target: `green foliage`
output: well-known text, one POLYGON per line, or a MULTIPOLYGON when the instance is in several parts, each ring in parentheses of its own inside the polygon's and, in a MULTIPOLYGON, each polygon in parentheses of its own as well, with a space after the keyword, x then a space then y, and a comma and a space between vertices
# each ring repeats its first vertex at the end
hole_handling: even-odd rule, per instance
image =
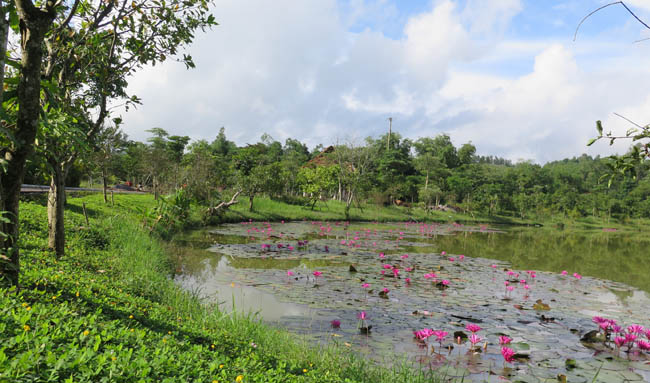
POLYGON ((306 167, 299 170, 298 177, 298 182, 303 192, 310 196, 312 203, 312 209, 317 201, 322 198, 327 198, 331 195, 338 184, 338 180, 340 169, 336 164, 332 166, 319 166, 314 168, 306 167))

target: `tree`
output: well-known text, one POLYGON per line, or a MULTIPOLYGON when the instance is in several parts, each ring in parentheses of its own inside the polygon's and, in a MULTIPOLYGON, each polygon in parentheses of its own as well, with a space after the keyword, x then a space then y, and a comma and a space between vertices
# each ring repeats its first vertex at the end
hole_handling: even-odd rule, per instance
MULTIPOLYGON (((18 113, 14 135, 16 144, 4 153, 5 160, 9 163, 7 175, 3 178, 0 202, 11 211, 12 219, 8 226, 12 239, 3 243, 3 250, 12 252, 10 274, 13 283, 18 282, 19 256, 14 245, 18 235, 18 197, 24 174, 25 159, 32 151, 42 115, 55 122, 51 127, 60 131, 71 126, 72 134, 53 135, 54 140, 47 143, 47 153, 52 155, 48 162, 52 168, 51 190, 48 202, 54 212, 55 222, 50 222, 50 236, 57 238, 64 236, 62 210, 58 205, 64 203, 64 191, 59 190, 64 186, 67 171, 79 154, 77 148, 64 156, 54 152, 51 148, 65 146, 67 137, 79 139, 81 146, 89 144, 109 114, 108 99, 125 99, 132 103, 138 101, 137 97, 125 94, 128 77, 144 65, 157 63, 177 54, 178 50, 191 42, 196 30, 215 25, 213 16, 208 13, 208 0, 170 0, 166 2, 153 2, 146 0, 120 1, 87 0, 34 2, 30 0, 15 0, 20 26, 22 54, 20 78, 17 95, 18 113), (44 101, 41 107, 41 79, 45 85, 44 101), (45 58, 43 47, 48 51, 45 58)), ((54 239, 57 256, 63 255, 64 239, 54 239)), ((183 55, 182 60, 189 68, 194 66, 190 55, 183 55)))
POLYGON ((474 162, 474 158, 476 153, 476 147, 470 142, 462 145, 458 152, 458 158, 461 165, 467 165, 474 162))
POLYGON ((370 188, 370 168, 372 161, 372 149, 367 146, 358 146, 351 143, 347 145, 336 146, 334 153, 340 170, 339 174, 343 191, 345 203, 345 209, 344 211, 346 219, 349 219, 349 214, 352 203, 356 200, 359 207, 360 206, 359 197, 370 188))
POLYGON ((331 192, 337 185, 338 176, 340 168, 336 165, 331 166, 327 166, 305 167, 301 168, 298 174, 298 182, 303 192, 310 196, 311 200, 311 209, 313 210, 315 205, 323 196, 323 194, 331 192))
MULTIPOLYGON (((18 285, 20 269, 20 258, 18 245, 19 237, 19 196, 25 173, 25 163, 28 157, 34 150, 34 144, 40 120, 41 67, 43 56, 43 45, 46 34, 50 29, 57 13, 57 8, 61 6, 62 1, 47 0, 37 5, 31 0, 14 0, 18 17, 22 51, 20 66, 20 75, 16 94, 17 102, 20 106, 17 111, 15 124, 2 127, 8 131, 6 135, 12 137, 11 142, 0 151, 3 158, 4 172, 0 181, 0 211, 7 211, 6 220, 0 222, 0 231, 6 234, 1 238, 0 251, 9 260, 0 263, 2 274, 6 276, 13 285, 18 285)), ((3 17, 5 9, 3 1, 3 17)))

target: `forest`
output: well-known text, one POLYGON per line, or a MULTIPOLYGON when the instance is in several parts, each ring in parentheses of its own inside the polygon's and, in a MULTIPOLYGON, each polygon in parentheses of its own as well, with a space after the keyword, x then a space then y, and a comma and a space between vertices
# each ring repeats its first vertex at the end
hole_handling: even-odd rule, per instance
MULTIPOLYGON (((149 130, 150 137, 144 142, 130 140, 116 127, 101 129, 94 149, 78 159, 67 180, 67 186, 87 185, 96 187, 105 181, 107 185, 129 182, 157 194, 168 194, 180 189, 195 203, 210 206, 238 191, 248 198, 251 211, 256 196, 265 196, 291 203, 320 208, 330 199, 343 200, 350 209, 367 203, 381 205, 402 204, 430 209, 452 209, 471 214, 512 216, 522 218, 547 219, 557 215, 572 218, 591 216, 605 218, 650 218, 650 180, 647 163, 641 162, 635 167, 633 176, 617 176, 610 185, 610 177, 617 174, 615 158, 583 155, 539 165, 530 161, 516 162, 494 156, 477 154, 475 146, 468 142, 456 148, 449 135, 443 134, 411 140, 394 132, 375 138, 369 137, 363 142, 326 147, 319 145, 312 150, 299 140, 290 138, 283 143, 264 133, 256 144, 238 146, 227 138, 225 129, 221 128, 213 141, 191 139, 187 136, 171 135, 161 127, 149 130)), ((50 182, 44 159, 35 154, 29 163, 25 183, 46 184, 50 182)))

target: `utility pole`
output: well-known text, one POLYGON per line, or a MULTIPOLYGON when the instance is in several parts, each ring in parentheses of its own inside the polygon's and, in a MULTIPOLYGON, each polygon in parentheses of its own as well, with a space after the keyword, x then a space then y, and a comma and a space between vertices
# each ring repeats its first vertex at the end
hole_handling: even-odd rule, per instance
POLYGON ((387 152, 390 148, 390 141, 392 133, 392 117, 390 117, 388 118, 389 124, 389 131, 387 141, 387 152))

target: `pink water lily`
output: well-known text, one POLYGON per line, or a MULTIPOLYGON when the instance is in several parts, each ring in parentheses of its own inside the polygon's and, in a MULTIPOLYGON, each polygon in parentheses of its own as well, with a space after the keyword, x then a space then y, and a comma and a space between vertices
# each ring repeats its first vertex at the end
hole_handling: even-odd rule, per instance
POLYGON ((638 340, 637 343, 638 348, 641 350, 646 351, 650 351, 650 342, 643 340, 638 340))
POLYGON ((318 271, 314 271, 312 274, 316 277, 320 277, 323 273, 324 272, 318 271))
POLYGON ((620 348, 625 345, 626 341, 627 340, 623 337, 615 337, 614 340, 614 342, 618 348, 620 348))
POLYGON ((421 340, 419 341, 424 341, 428 338, 433 335, 433 330, 426 328, 421 330, 415 331, 413 333, 416 339, 421 340))
POLYGON ((514 350, 507 347, 502 347, 501 349, 501 353, 504 358, 505 362, 511 363, 514 361, 514 357, 515 353, 514 350))
POLYGON ((287 272, 287 276, 292 277, 290 276, 294 276, 295 273, 293 271, 289 270, 287 272))
POLYGON ((388 264, 384 264, 382 267, 385 269, 392 269, 393 267, 392 265, 388 264))
POLYGON ((441 343, 448 334, 448 332, 441 330, 435 330, 437 331, 433 331, 433 335, 437 337, 437 340, 441 343))
POLYGON ((512 339, 507 336, 500 336, 499 339, 499 344, 502 345, 506 345, 511 343, 512 341, 512 339))
POLYGON ((365 288, 369 288, 370 286, 370 284, 366 283, 362 284, 362 287, 365 288))
POLYGON ((332 328, 340 328, 341 322, 340 320, 335 320, 337 319, 333 320, 332 319, 331 324, 332 328))
POLYGON ((441 282, 443 286, 448 286, 450 283, 450 281, 448 280, 442 280, 441 282))
POLYGON ((565 270, 563 270, 561 273, 561 275, 565 276, 569 273, 565 270))
POLYGON ((475 333, 481 330, 482 329, 479 325, 469 323, 471 324, 467 324, 465 328, 469 331, 473 333, 475 333))
POLYGON ((411 279, 407 277, 406 279, 405 277, 405 281, 408 285, 411 281, 411 279))
POLYGON ((361 320, 365 320, 367 319, 367 315, 365 311, 361 311, 361 312, 357 314, 357 318, 361 320))
POLYGON ((627 332, 637 334, 642 334, 645 332, 645 328, 643 326, 634 324, 627 327, 627 332))
POLYGON ((441 254, 441 256, 445 256, 447 254, 446 251, 442 251, 441 254))
POLYGON ((482 338, 477 335, 474 332, 469 338, 470 343, 472 343, 472 347, 474 347, 476 343, 478 343, 480 342, 482 338))

